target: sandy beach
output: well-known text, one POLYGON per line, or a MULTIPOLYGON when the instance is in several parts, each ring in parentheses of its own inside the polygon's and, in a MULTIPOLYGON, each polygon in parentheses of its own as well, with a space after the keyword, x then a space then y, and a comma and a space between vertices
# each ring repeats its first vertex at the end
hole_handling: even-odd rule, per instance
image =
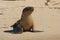
POLYGON ((45 0, 41 0, 43 1, 39 0, 38 1, 36 0, 29 0, 31 1, 25 0, 27 1, 13 1, 15 2, 11 1, 12 2, 8 1, 10 2, 6 1, 0 1, 0 40, 60 40, 60 7, 59 0, 56 1, 56 0, 51 1, 47 7, 45 4, 45 0), (12 30, 12 28, 10 26, 15 23, 15 22, 21 18, 21 16, 23 8, 27 7, 28 6, 33 6, 34 8, 34 12, 32 14, 33 19, 34 23, 34 28, 35 30, 44 31, 42 32, 24 32, 21 34, 15 34, 4 32, 4 31, 8 30, 12 30), (57 4, 56 5, 56 3, 57 3, 57 4), (53 6, 53 4, 54 4, 54 5, 53 6))

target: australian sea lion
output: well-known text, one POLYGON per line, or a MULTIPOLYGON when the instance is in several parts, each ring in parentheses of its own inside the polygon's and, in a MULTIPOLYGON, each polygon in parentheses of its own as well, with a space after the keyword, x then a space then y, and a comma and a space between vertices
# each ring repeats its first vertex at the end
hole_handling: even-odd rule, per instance
POLYGON ((16 23, 12 25, 13 29, 15 32, 16 33, 22 33, 24 31, 34 31, 34 30, 33 26, 34 28, 33 24, 33 20, 31 15, 34 10, 34 8, 32 7, 28 7, 24 8, 22 12, 21 19, 16 22, 16 23))

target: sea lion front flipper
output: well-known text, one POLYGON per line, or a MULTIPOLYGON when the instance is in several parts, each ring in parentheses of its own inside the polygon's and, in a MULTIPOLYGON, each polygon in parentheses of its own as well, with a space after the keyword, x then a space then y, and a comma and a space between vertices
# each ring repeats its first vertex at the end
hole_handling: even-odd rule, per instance
POLYGON ((15 29, 17 34, 21 34, 23 31, 23 29, 21 25, 17 25, 16 29, 15 29))
POLYGON ((23 30, 20 24, 16 24, 19 22, 16 22, 13 26, 12 24, 13 28, 13 33, 16 34, 20 34, 24 31, 23 30))
POLYGON ((33 32, 34 32, 34 26, 32 25, 30 30, 33 32))
POLYGON ((32 25, 31 28, 32 29, 31 32, 42 32, 44 31, 34 30, 34 25, 32 25))

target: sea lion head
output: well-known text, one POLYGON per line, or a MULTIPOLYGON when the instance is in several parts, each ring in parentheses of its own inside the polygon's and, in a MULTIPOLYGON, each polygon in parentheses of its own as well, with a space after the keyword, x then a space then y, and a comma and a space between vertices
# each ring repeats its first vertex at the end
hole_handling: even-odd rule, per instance
POLYGON ((34 7, 26 7, 23 9, 23 13, 32 13, 34 11, 34 7))

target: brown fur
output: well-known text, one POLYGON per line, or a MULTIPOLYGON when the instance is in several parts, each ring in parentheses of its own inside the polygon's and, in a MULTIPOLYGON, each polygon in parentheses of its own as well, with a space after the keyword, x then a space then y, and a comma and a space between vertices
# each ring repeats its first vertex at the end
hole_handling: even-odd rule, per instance
POLYGON ((32 7, 27 7, 23 9, 21 19, 17 21, 14 25, 12 25, 13 28, 17 27, 20 28, 21 31, 18 31, 22 33, 24 31, 34 31, 33 24, 32 16, 31 15, 34 10, 34 8, 32 7))

